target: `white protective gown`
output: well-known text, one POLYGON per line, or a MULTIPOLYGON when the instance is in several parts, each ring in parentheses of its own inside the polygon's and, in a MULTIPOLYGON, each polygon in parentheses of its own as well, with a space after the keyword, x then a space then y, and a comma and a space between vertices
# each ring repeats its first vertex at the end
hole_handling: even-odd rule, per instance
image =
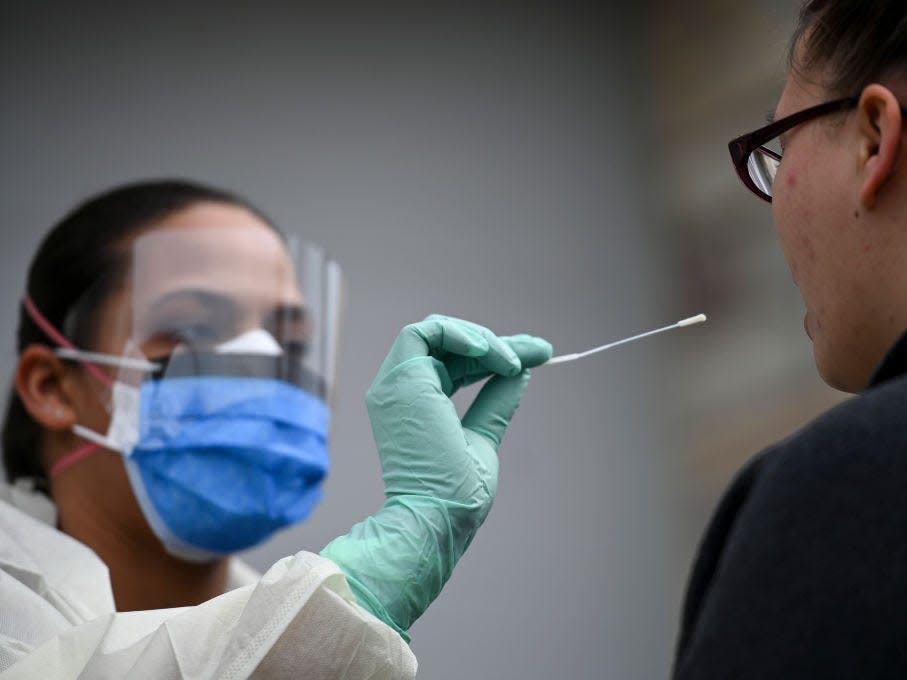
POLYGON ((107 568, 91 549, 54 528, 56 510, 46 498, 19 487, 0 486, 0 678, 210 678, 403 679, 416 677, 416 659, 400 635, 357 605, 339 568, 332 561, 306 551, 281 559, 262 576, 235 559, 231 567, 231 590, 198 606, 122 613, 116 613, 107 568))

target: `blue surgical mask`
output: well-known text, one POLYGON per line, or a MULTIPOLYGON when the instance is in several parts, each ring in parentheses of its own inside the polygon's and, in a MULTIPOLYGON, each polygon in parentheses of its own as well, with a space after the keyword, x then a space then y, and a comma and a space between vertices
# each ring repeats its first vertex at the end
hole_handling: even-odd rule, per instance
POLYGON ((209 559, 253 547, 279 530, 305 519, 321 498, 321 484, 328 470, 328 409, 321 399, 279 379, 205 376, 145 381, 139 391, 138 440, 124 459, 131 484, 149 524, 170 553, 191 560, 209 559))
MULTIPOLYGON (((112 410, 110 426, 105 436, 76 424, 75 433, 99 445, 122 453, 134 494, 150 526, 170 554, 192 561, 207 561, 255 546, 277 531, 306 519, 321 497, 321 484, 328 471, 329 408, 319 394, 316 383, 297 371, 283 371, 283 378, 266 377, 269 371, 248 372, 251 366, 285 361, 276 342, 267 332, 258 328, 205 355, 175 353, 170 359, 170 364, 187 364, 195 369, 207 367, 200 376, 176 368, 165 373, 168 377, 146 380, 137 387, 113 381, 111 392, 112 410)), ((89 353, 70 347, 58 351, 67 358, 153 370, 160 365, 138 366, 136 360, 89 353)), ((52 476, 88 453, 84 446, 58 462, 52 476)))

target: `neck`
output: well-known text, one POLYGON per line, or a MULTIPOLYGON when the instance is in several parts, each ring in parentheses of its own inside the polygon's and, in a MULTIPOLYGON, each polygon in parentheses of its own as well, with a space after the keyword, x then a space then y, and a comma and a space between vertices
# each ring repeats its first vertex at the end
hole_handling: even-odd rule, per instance
POLYGON ((108 554, 99 556, 109 567, 114 599, 118 611, 130 611, 156 609, 197 605, 225 593, 229 563, 226 559, 203 563, 189 563, 163 553, 141 555, 135 552, 120 552, 108 546, 108 554))
POLYGON ((186 562, 167 553, 146 522, 125 478, 125 470, 115 454, 91 456, 53 481, 52 493, 57 506, 59 528, 95 551, 108 568, 117 611, 145 610, 196 605, 224 593, 226 589, 229 563, 227 559, 201 563, 186 562))

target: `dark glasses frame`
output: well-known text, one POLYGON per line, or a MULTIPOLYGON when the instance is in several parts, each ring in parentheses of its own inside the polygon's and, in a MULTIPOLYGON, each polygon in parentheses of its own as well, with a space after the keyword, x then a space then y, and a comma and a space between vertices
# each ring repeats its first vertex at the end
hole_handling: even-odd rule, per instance
MULTIPOLYGON (((729 143, 729 149, 736 172, 745 186, 758 197, 770 203, 772 202, 772 197, 759 188, 750 176, 748 169, 748 161, 751 154, 758 149, 763 153, 777 161, 781 161, 781 156, 763 145, 797 125, 822 116, 855 108, 859 101, 859 96, 854 96, 826 102, 792 114, 754 131, 736 138, 729 143)), ((907 107, 900 105, 901 114, 907 118, 907 107)))
MULTIPOLYGON (((773 197, 759 188, 750 176, 748 169, 748 161, 751 154, 758 149, 763 153, 780 162, 781 156, 763 145, 797 125, 822 116, 855 108, 860 97, 849 97, 823 103, 797 112, 773 122, 768 125, 734 139, 729 144, 729 149, 736 172, 745 186, 757 196, 770 203, 773 197)), ((907 112, 901 107, 906 116, 907 112)))

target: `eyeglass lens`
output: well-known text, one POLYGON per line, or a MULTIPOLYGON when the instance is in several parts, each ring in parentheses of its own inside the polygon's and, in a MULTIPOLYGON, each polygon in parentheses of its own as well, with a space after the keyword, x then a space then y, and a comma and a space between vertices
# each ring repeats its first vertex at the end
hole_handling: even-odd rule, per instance
POLYGON ((772 196, 772 185, 781 160, 781 150, 777 140, 771 140, 768 144, 756 148, 752 151, 747 160, 748 174, 756 187, 768 196, 772 196))

